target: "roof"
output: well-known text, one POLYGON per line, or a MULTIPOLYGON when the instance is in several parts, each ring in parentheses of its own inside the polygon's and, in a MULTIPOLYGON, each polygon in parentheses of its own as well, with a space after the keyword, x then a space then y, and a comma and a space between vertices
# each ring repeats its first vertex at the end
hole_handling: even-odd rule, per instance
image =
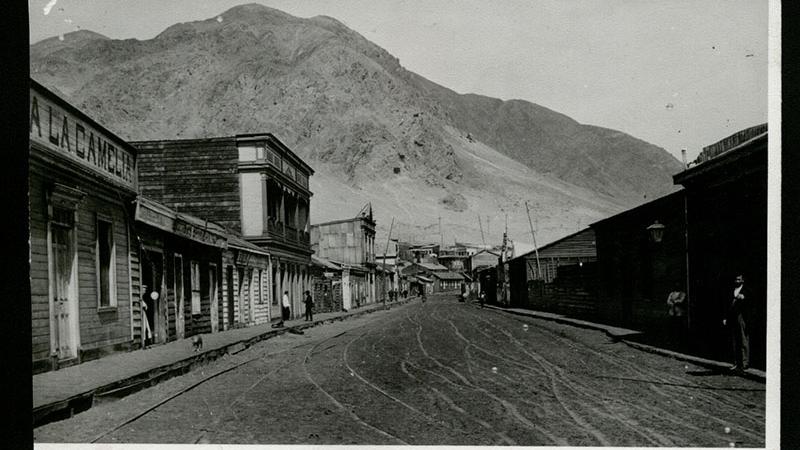
POLYGON ((487 253, 497 257, 499 257, 501 253, 493 250, 484 249, 482 250, 481 250, 472 255, 472 257, 478 256, 479 255, 483 253, 487 253))
POLYGON ((226 235, 228 242, 229 247, 247 251, 252 253, 259 254, 266 256, 270 256, 268 252, 262 248, 233 234, 228 233, 226 235))
POLYGON ((425 263, 422 262, 418 263, 413 263, 419 266, 431 271, 447 271, 447 267, 444 266, 436 263, 425 263))
POLYGON ((633 208, 621 212, 615 215, 611 216, 590 224, 590 227, 594 228, 599 225, 604 224, 610 221, 618 219, 626 215, 634 214, 644 209, 651 207, 656 203, 668 201, 674 198, 685 195, 685 191, 682 187, 680 190, 663 196, 633 208))
POLYGON ((334 270, 341 270, 341 267, 324 258, 312 254, 311 257, 312 263, 319 266, 329 269, 334 270))
MULTIPOLYGON (((673 175, 673 183, 685 185, 700 176, 711 173, 717 173, 720 168, 738 161, 748 161, 745 165, 753 163, 748 156, 767 151, 768 135, 765 125, 746 129, 704 149, 693 165, 680 173, 673 175), (763 132, 754 135, 754 133, 763 129, 763 132)), ((721 172, 730 172, 729 168, 721 172)), ((732 171, 738 174, 740 171, 732 171)))
POLYGON ((441 280, 463 280, 464 276, 459 273, 448 271, 444 272, 435 272, 430 275, 441 280))
POLYGON ((749 141, 754 140, 762 136, 766 136, 768 129, 768 125, 764 123, 737 132, 715 143, 705 147, 703 149, 694 162, 696 164, 701 164, 717 157, 725 153, 747 145, 749 141))
POLYGON ((527 252, 514 257, 509 260, 510 261, 514 260, 518 258, 524 257, 536 252, 542 252, 558 244, 575 237, 583 233, 592 232, 592 227, 588 227, 576 232, 568 235, 551 242, 542 246, 537 249, 531 250, 527 252))

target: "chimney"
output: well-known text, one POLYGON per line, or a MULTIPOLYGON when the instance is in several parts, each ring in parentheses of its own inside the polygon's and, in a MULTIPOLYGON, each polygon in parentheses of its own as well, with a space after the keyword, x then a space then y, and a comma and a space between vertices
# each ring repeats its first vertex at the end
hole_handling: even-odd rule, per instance
POLYGON ((686 152, 687 151, 684 147, 684 149, 681 149, 682 161, 684 168, 687 168, 689 166, 687 165, 686 152))

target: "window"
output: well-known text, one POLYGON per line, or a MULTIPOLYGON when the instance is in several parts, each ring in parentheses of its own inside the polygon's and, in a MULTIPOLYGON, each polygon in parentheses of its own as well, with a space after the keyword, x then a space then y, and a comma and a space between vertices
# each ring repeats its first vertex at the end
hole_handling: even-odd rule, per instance
POLYGON ((104 220, 97 220, 97 238, 96 249, 98 273, 98 287, 99 307, 116 307, 115 253, 115 249, 113 235, 113 227, 111 222, 104 220))
POLYGON ((191 261, 190 265, 191 269, 191 291, 192 299, 191 311, 192 315, 201 313, 201 302, 200 279, 200 267, 198 262, 191 261))
POLYGON ((256 159, 261 160, 263 160, 265 155, 264 154, 264 147, 262 146, 257 146, 256 149, 256 159))

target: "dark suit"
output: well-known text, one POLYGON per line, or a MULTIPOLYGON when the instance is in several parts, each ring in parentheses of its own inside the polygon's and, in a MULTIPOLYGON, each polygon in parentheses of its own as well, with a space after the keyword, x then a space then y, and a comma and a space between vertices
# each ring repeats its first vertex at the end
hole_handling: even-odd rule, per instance
POLYGON ((749 337, 746 320, 747 315, 748 305, 752 301, 751 292, 748 288, 743 285, 739 293, 743 298, 738 299, 734 297, 734 290, 730 290, 730 302, 726 317, 727 324, 732 333, 734 353, 734 363, 738 368, 745 369, 749 367, 749 337))

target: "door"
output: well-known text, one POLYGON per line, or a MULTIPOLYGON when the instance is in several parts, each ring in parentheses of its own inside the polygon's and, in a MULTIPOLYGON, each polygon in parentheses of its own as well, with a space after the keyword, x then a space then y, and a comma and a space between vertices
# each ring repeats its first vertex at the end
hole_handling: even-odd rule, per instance
POLYGON ((217 266, 210 263, 209 273, 209 282, 208 286, 209 288, 210 310, 211 332, 215 333, 219 331, 219 320, 218 307, 219 307, 218 296, 217 266))
POLYGON ((181 255, 175 255, 174 262, 174 292, 176 307, 176 317, 175 322, 177 339, 183 339, 185 335, 184 298, 184 283, 182 259, 181 255))
POLYGON ((234 288, 233 283, 233 266, 229 265, 226 268, 226 274, 227 288, 226 292, 227 296, 227 323, 229 328, 233 328, 235 320, 234 288))
POLYGON ((259 281, 256 277, 256 269, 251 269, 249 274, 248 305, 248 322, 252 325, 255 321, 255 296, 258 291, 258 285, 259 281))
POLYGON ((237 268, 238 282, 239 280, 238 289, 238 298, 239 324, 246 324, 245 312, 244 293, 246 292, 245 285, 245 278, 244 280, 245 273, 242 267, 237 268))
POLYGON ((53 297, 52 338, 54 350, 59 360, 67 360, 77 357, 77 289, 76 262, 77 256, 72 221, 69 216, 74 216, 73 211, 65 211, 63 215, 65 220, 58 222, 51 222, 51 248, 53 277, 51 277, 53 297))
POLYGON ((147 290, 144 294, 142 301, 146 302, 147 306, 146 314, 151 328, 154 343, 165 343, 167 338, 167 313, 164 284, 163 271, 163 256, 159 251, 146 248, 144 252, 144 261, 142 273, 142 284, 147 286, 147 290))

